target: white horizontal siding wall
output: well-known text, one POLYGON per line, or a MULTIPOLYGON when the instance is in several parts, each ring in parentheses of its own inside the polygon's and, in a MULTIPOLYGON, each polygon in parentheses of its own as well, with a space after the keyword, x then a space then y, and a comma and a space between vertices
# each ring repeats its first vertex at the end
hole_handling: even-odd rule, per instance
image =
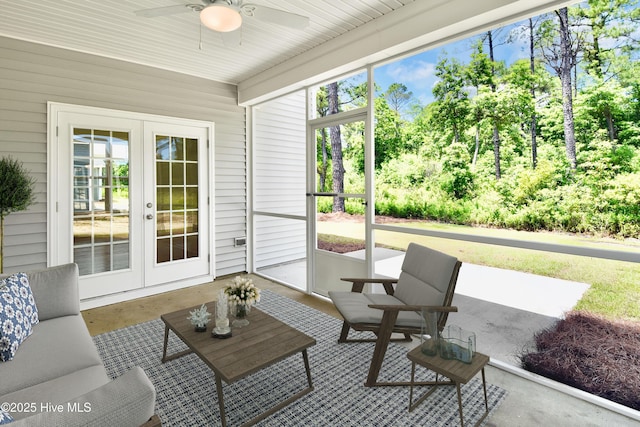
MULTIPOLYGON (((253 108, 253 207, 255 212, 306 217, 306 134, 305 91, 299 91, 253 108)), ((264 215, 256 215, 254 220, 255 244, 254 262, 256 268, 280 264, 306 257, 306 222, 302 220, 275 217, 264 215)))
POLYGON ((246 237, 246 162, 245 109, 237 105, 237 91, 236 86, 92 55, 6 38, 0 36, 0 156, 11 156, 21 161, 36 179, 36 203, 24 212, 10 214, 5 221, 5 272, 42 268, 46 266, 47 235, 46 231, 47 209, 47 102, 51 101, 178 117, 215 122, 215 193, 216 215, 215 222, 216 274, 221 275, 246 271, 246 249, 234 247, 234 237, 246 237))

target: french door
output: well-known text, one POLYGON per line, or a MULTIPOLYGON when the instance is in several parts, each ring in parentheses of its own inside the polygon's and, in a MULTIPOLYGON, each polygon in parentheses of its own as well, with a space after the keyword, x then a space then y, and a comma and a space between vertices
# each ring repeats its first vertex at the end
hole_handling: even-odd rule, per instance
POLYGON ((154 158, 146 157, 145 164, 154 166, 145 168, 144 187, 144 227, 146 239, 145 274, 145 285, 151 285, 179 280, 188 277, 205 275, 209 273, 209 222, 207 212, 209 212, 209 183, 206 165, 207 144, 209 129, 205 127, 199 127, 147 122, 145 126, 145 151, 154 158))
POLYGON ((209 204, 210 159, 208 141, 213 133, 212 124, 53 103, 50 107, 50 127, 55 123, 57 136, 50 148, 50 236, 50 265, 76 261, 80 271, 80 298, 85 299, 181 280, 211 276, 210 253, 210 225, 213 211, 209 204))

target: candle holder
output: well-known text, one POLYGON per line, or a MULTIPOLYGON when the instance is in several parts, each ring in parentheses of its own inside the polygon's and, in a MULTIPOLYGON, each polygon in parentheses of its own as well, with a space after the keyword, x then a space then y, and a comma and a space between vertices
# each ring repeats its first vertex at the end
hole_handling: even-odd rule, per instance
POLYGON ((232 334, 231 329, 229 325, 228 310, 228 299, 226 294, 224 290, 220 290, 217 303, 216 304, 216 312, 215 327, 212 332, 212 336, 216 338, 229 338, 232 334))

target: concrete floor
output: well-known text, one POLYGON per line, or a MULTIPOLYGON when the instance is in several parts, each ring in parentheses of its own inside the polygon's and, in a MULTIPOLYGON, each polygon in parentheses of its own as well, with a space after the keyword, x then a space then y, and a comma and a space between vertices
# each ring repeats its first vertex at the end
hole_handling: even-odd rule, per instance
MULTIPOLYGON (((615 405, 622 410, 623 414, 556 389, 558 385, 562 391, 564 386, 553 383, 551 387, 544 383, 549 381, 518 370, 514 373, 510 367, 504 368, 505 360, 497 359, 497 366, 491 365, 486 368, 487 382, 500 386, 508 391, 506 399, 485 423, 486 426, 532 427, 543 426, 608 426, 640 426, 640 413, 615 405)), ((461 311, 449 321, 478 332, 478 351, 504 359, 514 357, 517 352, 513 350, 513 342, 526 342, 531 336, 512 326, 518 322, 530 325, 531 329, 546 322, 552 322, 554 318, 463 295, 457 293, 453 300, 461 311), (491 340, 491 336, 500 338, 491 340)), ((83 316, 91 334, 94 335, 146 321, 159 318, 161 314, 216 299, 218 290, 228 282, 229 278, 222 277, 212 283, 83 311, 83 316)), ((331 303, 324 298, 308 295, 296 290, 257 276, 253 276, 257 287, 271 290, 338 318, 341 318, 331 303)), ((414 339, 413 347, 419 343, 414 339)))

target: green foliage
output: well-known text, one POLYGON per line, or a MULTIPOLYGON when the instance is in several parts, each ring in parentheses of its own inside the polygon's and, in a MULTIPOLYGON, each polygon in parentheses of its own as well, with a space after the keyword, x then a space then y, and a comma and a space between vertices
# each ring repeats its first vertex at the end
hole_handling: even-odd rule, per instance
POLYGON ((638 236, 640 233, 640 224, 638 220, 640 217, 640 173, 634 173, 622 174, 607 182, 605 191, 603 193, 601 209, 602 210, 601 219, 607 229, 618 234, 628 236, 638 236))
POLYGON ((435 176, 440 173, 441 167, 437 162, 427 159, 417 154, 405 153, 399 155, 382 165, 376 177, 376 182, 380 185, 387 185, 398 188, 410 188, 422 186, 435 176))
MULTIPOLYGON (((558 21, 552 13, 536 20, 533 34, 523 27, 520 40, 529 42, 529 34, 535 39, 533 69, 530 58, 515 61, 508 66, 485 53, 485 41, 480 37, 473 42, 466 64, 462 56, 441 54, 435 72, 437 80, 432 89, 434 101, 420 109, 414 108, 406 115, 412 95, 402 82, 393 83, 385 90, 376 90, 374 143, 376 213, 384 215, 525 230, 543 230, 637 237, 640 231, 640 65, 637 60, 638 44, 632 36, 638 32, 640 12, 629 9, 627 0, 592 0, 571 8, 572 36, 588 49, 576 73, 573 113, 577 153, 577 167, 570 165, 566 151, 562 92, 560 80, 549 72, 559 59, 544 56, 557 52, 558 21), (536 166, 532 161, 534 122, 536 131, 536 166), (496 178, 496 152, 499 158, 500 178, 496 178)), ((343 127, 343 151, 346 188, 364 192, 364 133, 361 124, 348 124, 343 127)), ((346 200, 347 212, 364 212, 358 201, 346 200)), ((343 90, 340 97, 356 97, 363 89, 354 87, 352 91, 343 90)), ((321 202, 320 210, 331 211, 330 200, 321 202)))
POLYGON ((579 157, 581 168, 584 172, 584 178, 586 182, 593 186, 600 187, 604 180, 611 179, 621 172, 631 172, 635 151, 632 147, 626 146, 620 146, 614 142, 607 139, 605 135, 605 131, 598 131, 594 138, 591 140, 588 146, 582 147, 579 157))
POLYGON ((0 158, 0 273, 4 272, 4 219, 9 213, 25 210, 34 202, 34 190, 35 180, 30 176, 28 172, 18 160, 9 157, 0 158))
POLYGON ((442 57, 436 66, 436 75, 439 79, 433 87, 433 94, 436 100, 433 104, 432 117, 431 125, 437 129, 450 128, 453 133, 454 140, 459 142, 461 132, 462 132, 470 110, 469 99, 469 95, 465 87, 466 81, 465 68, 456 58, 442 57))
MULTIPOLYGON (((362 203, 362 199, 345 199, 345 212, 353 215, 357 214, 362 215, 365 213, 365 207, 362 203)), ((317 212, 322 213, 331 213, 333 209, 333 198, 328 197, 318 198, 317 205, 317 212)))
POLYGON ((28 172, 18 160, 8 157, 0 159, 0 218, 4 218, 10 213, 27 209, 34 201, 34 179, 30 176, 28 172))
POLYGON ((470 193, 473 187, 473 175, 470 170, 470 157, 464 144, 460 143, 453 143, 445 149, 442 163, 445 176, 443 177, 442 188, 456 199, 463 199, 470 193))
POLYGON ((549 160, 545 159, 540 159, 536 169, 525 168, 521 170, 517 176, 515 188, 513 192, 514 202, 520 205, 526 205, 528 202, 538 200, 542 194, 542 189, 555 190, 562 182, 562 177, 559 172, 556 164, 549 160))

